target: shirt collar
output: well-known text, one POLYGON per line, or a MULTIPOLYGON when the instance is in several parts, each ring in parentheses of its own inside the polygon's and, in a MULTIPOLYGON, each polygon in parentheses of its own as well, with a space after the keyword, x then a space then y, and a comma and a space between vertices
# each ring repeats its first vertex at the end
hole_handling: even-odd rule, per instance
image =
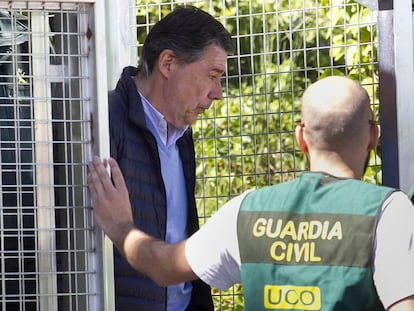
POLYGON ((140 92, 138 92, 140 96, 144 111, 147 121, 151 122, 152 125, 156 132, 154 135, 157 134, 166 147, 176 143, 179 138, 183 136, 184 132, 189 128, 187 124, 183 129, 179 129, 167 123, 163 115, 157 110, 152 105, 140 92))

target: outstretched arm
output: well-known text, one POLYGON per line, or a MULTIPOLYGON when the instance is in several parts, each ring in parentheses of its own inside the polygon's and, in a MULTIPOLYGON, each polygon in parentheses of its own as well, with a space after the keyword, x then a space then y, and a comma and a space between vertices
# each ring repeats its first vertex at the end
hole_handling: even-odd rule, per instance
POLYGON ((110 178, 104 165, 99 157, 94 157, 92 161, 88 165, 89 170, 88 177, 88 184, 92 199, 96 222, 128 261, 132 267, 149 277, 160 286, 166 286, 198 278, 189 265, 185 255, 185 241, 174 244, 168 244, 161 240, 158 240, 146 234, 135 227, 133 220, 128 191, 126 185, 119 167, 115 160, 111 158, 108 161, 111 170, 113 181, 110 178))

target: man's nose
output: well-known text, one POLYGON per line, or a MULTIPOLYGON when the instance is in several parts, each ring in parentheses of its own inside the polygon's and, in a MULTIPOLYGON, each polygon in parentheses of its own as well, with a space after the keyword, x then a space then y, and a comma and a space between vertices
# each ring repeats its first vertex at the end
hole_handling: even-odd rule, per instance
POLYGON ((213 87, 209 94, 209 98, 213 100, 217 100, 222 98, 223 97, 222 88, 220 81, 218 81, 213 87))

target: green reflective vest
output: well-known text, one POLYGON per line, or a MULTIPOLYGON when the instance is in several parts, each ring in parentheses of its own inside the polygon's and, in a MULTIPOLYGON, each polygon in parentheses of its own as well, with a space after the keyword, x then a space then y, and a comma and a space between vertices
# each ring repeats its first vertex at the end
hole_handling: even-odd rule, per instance
POLYGON ((299 178, 289 182, 268 187, 250 193, 243 201, 238 217, 238 236, 241 260, 241 271, 246 311, 277 310, 384 310, 378 298, 374 287, 370 262, 373 234, 375 227, 377 214, 383 202, 393 189, 370 184, 351 179, 339 179, 319 173, 305 173, 299 178))

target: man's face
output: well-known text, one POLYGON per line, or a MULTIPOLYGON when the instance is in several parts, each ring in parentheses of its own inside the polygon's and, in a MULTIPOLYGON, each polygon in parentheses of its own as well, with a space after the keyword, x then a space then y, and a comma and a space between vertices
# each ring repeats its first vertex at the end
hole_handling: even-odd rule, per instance
POLYGON ((178 128, 183 128, 187 125, 193 124, 196 120, 198 115, 202 113, 211 106, 213 100, 222 98, 221 78, 225 71, 227 57, 227 53, 217 46, 212 44, 205 49, 201 58, 193 63, 187 64, 180 64, 176 63, 171 66, 171 73, 165 87, 163 96, 166 103, 164 113, 167 122, 178 128))

